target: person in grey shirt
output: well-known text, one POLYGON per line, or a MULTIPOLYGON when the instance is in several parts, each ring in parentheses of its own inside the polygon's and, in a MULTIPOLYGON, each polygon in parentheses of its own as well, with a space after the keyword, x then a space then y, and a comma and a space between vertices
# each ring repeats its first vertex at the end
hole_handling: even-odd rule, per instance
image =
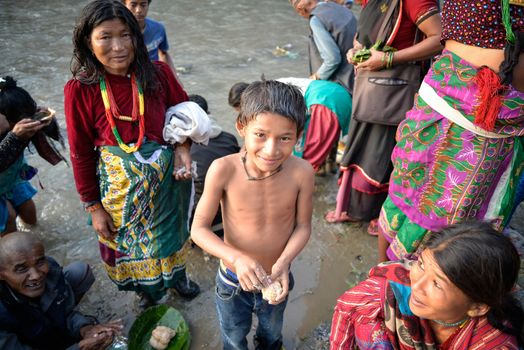
POLYGON ((298 14, 305 18, 309 19, 310 32, 309 57, 311 79, 327 80, 339 83, 352 93, 354 74, 353 69, 353 65, 345 59, 346 52, 353 47, 353 42, 357 28, 357 20, 353 13, 346 7, 333 2, 321 2, 317 0, 291 0, 291 3, 298 14))

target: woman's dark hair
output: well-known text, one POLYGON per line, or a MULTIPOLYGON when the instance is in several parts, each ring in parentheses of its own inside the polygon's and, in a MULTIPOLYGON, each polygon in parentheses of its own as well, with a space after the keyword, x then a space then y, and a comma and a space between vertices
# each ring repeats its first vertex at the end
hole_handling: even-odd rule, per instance
POLYGON ((150 60, 139 25, 134 16, 120 1, 112 0, 94 0, 85 6, 75 26, 73 34, 73 46, 74 44, 73 57, 71 63, 71 71, 74 77, 83 83, 88 84, 98 84, 100 76, 104 75, 104 67, 98 60, 91 51, 89 47, 89 43, 90 37, 94 29, 103 22, 109 20, 118 19, 128 26, 132 36, 134 51, 134 60, 129 70, 134 71, 144 91, 150 93, 155 90, 157 84, 155 67, 150 60))
POLYGON ((504 50, 504 60, 501 64, 499 68, 499 76, 503 84, 508 85, 512 83, 513 73, 514 69, 518 63, 520 55, 524 50, 524 32, 515 32, 515 43, 507 43, 504 50))
POLYGON ((299 89, 293 85, 284 83, 274 80, 264 80, 251 83, 244 91, 241 95, 240 112, 237 118, 237 123, 244 126, 256 118, 259 114, 267 112, 280 115, 290 120, 295 123, 297 131, 297 136, 301 133, 304 127, 306 116, 306 106, 304 98, 299 89))
POLYGON ((244 82, 238 82, 233 85, 229 91, 228 100, 229 105, 234 108, 239 108, 240 106, 241 95, 244 90, 249 86, 249 84, 244 82))
POLYGON ((524 344, 522 329, 524 321, 524 312, 519 303, 510 293, 517 280, 520 266, 520 257, 511 240, 495 230, 488 223, 476 222, 468 222, 450 226, 438 232, 433 233, 426 246, 432 252, 437 263, 445 275, 467 296, 474 302, 487 304, 490 308, 487 315, 489 324, 506 333, 516 336, 520 344, 524 344))
POLYGON ((20 87, 17 87, 16 80, 9 76, 0 79, 0 113, 6 116, 7 120, 11 123, 16 123, 20 120, 26 117, 29 117, 35 114, 37 110, 37 104, 27 91, 20 87))

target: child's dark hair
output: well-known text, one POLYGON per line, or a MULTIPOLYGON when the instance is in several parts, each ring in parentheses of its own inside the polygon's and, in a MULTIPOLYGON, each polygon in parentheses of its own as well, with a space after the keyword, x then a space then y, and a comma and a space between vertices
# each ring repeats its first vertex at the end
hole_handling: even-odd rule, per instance
POLYGON ((7 120, 11 123, 15 123, 26 117, 29 117, 35 114, 37 110, 37 104, 27 91, 20 87, 18 87, 16 82, 10 75, 0 79, 0 113, 6 116, 7 120))
POLYGON ((451 282, 457 286, 464 294, 474 302, 486 304, 491 308, 487 315, 489 323, 496 328, 517 338, 520 345, 524 345, 522 331, 524 323, 524 312, 519 303, 510 293, 517 280, 520 267, 520 257, 511 240, 493 229, 489 224, 480 222, 468 222, 447 227, 439 232, 433 233, 425 247, 430 249, 438 265, 451 282))
MULTIPOLYGON (((121 1, 125 6, 127 4, 127 0, 121 0, 121 1)), ((152 0, 148 0, 148 5, 150 5, 152 0)))
POLYGON ((306 116, 306 105, 302 94, 298 88, 293 85, 287 84, 274 80, 264 80, 251 83, 244 91, 241 95, 240 112, 237 118, 237 122, 241 125, 245 126, 260 114, 266 112, 278 114, 293 121, 296 125, 298 135, 303 130, 306 116))
POLYGON ((238 108, 240 107, 241 95, 244 90, 249 86, 249 84, 244 82, 238 82, 233 85, 230 90, 228 96, 228 102, 230 106, 234 108, 238 108))
POLYGON ((194 94, 192 94, 188 96, 190 102, 191 101, 196 103, 209 115, 208 106, 206 99, 200 95, 194 94))

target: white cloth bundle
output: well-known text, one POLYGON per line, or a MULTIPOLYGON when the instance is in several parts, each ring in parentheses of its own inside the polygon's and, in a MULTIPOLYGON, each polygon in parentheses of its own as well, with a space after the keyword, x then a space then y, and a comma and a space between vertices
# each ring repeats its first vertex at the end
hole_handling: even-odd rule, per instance
POLYGON ((310 84, 313 80, 312 79, 304 78, 286 77, 288 78, 283 78, 275 79, 278 81, 284 83, 293 85, 299 88, 300 89, 302 94, 304 95, 308 88, 310 84))
POLYGON ((187 102, 183 102, 171 107, 166 112, 165 125, 163 131, 164 140, 172 144, 177 143, 184 143, 188 137, 194 142, 206 145, 208 144, 211 128, 211 124, 208 116, 204 110, 197 104, 188 100, 187 102))

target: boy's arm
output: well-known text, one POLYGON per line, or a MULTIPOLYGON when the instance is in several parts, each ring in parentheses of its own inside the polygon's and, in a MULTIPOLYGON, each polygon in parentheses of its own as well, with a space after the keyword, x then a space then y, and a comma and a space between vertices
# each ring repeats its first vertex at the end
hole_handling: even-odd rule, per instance
POLYGON ((235 267, 237 276, 240 284, 243 289, 247 291, 252 291, 256 289, 255 286, 262 285, 267 286, 267 276, 263 268, 258 262, 244 254, 240 251, 226 244, 215 234, 211 231, 211 226, 219 206, 225 186, 225 182, 232 176, 224 159, 218 159, 213 162, 209 168, 206 176, 203 193, 198 203, 192 225, 191 230, 191 240, 210 254, 224 261, 227 265, 235 267))
POLYGON ((271 280, 280 280, 283 289, 282 292, 272 304, 277 304, 283 301, 287 295, 289 290, 289 266, 296 256, 302 251, 309 239, 311 232, 311 223, 313 206, 312 199, 314 188, 314 172, 309 162, 299 170, 301 174, 301 179, 296 207, 296 226, 287 243, 282 253, 275 263, 272 268, 271 280))

